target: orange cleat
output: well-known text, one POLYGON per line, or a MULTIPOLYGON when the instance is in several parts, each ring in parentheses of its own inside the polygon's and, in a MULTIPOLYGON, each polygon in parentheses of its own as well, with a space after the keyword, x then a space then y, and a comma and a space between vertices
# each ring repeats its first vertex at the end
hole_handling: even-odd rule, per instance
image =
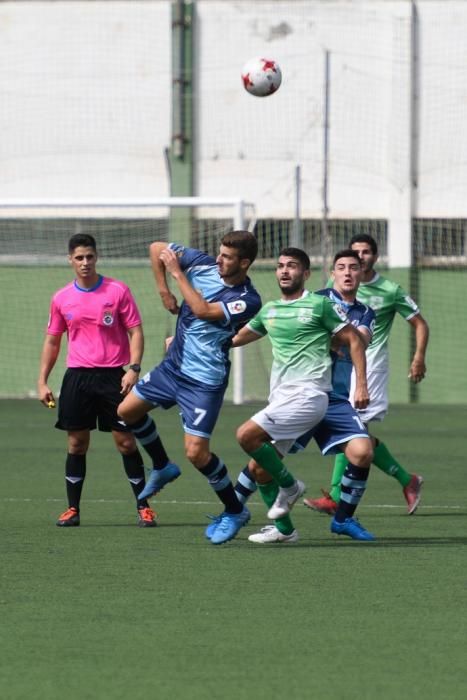
POLYGON ((304 499, 304 505, 313 510, 330 515, 335 515, 337 508, 337 503, 331 499, 329 492, 321 489, 323 495, 321 498, 313 499, 304 499))
POLYGON ((78 510, 73 507, 69 507, 65 512, 60 515, 58 521, 57 519, 56 525, 60 527, 75 527, 80 525, 80 516, 78 510))
POLYGON ((157 523, 156 522, 157 515, 155 511, 148 507, 145 507, 138 509, 138 525, 141 527, 156 527, 157 523))

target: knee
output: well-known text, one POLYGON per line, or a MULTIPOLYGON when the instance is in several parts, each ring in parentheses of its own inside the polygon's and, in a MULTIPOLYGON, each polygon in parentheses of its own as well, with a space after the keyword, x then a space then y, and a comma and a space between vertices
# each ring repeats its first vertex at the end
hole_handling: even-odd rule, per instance
POLYGON ((373 458, 373 449, 371 440, 365 439, 358 439, 349 444, 345 452, 345 454, 350 463, 361 468, 369 468, 373 458))
POLYGON ((89 442, 87 439, 77 436, 69 436, 68 443, 68 453, 76 455, 82 455, 86 454, 88 448, 89 442))
POLYGON ((250 420, 246 422, 237 429, 236 437, 239 444, 247 453, 253 451, 261 446, 262 442, 257 436, 250 420))
POLYGON ((203 468, 209 462, 210 456, 210 452, 203 447, 195 443, 190 443, 185 445, 185 454, 187 459, 197 468, 203 468))
POLYGON ((137 447, 135 439, 131 433, 119 433, 119 436, 116 441, 117 448, 121 455, 129 455, 134 453, 137 449, 137 447))

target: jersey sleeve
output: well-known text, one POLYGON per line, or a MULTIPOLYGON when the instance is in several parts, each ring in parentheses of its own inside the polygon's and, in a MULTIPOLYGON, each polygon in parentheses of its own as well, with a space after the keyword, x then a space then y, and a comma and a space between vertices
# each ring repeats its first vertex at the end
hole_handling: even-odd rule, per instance
POLYGON ((247 324, 247 328, 261 336, 267 335, 267 330, 263 322, 263 315, 264 309, 260 310, 247 324))
POLYGON ((324 327, 333 335, 338 332, 349 323, 347 315, 343 307, 336 303, 331 302, 329 298, 322 296, 322 313, 321 317, 324 327))
POLYGON ((129 288, 125 286, 120 305, 119 313, 123 324, 125 328, 132 328, 136 326, 141 325, 142 321, 140 313, 135 300, 129 288))
POLYGON ((236 325, 234 326, 244 325, 257 314, 261 306, 261 301, 259 296, 255 290, 251 290, 244 292, 227 292, 220 301, 222 305, 227 322, 236 325))
POLYGON ((182 244, 171 242, 173 243, 169 243, 168 247, 175 252, 179 260, 180 267, 184 271, 192 266, 211 265, 215 264, 215 260, 213 257, 202 251, 184 246, 182 244))
POLYGON ((395 295, 394 305, 396 310, 404 319, 408 321, 414 316, 420 313, 419 307, 414 300, 410 297, 408 293, 399 286, 398 285, 396 290, 395 295))
POLYGON ((47 333, 53 335, 61 335, 67 330, 67 326, 64 318, 61 312, 59 305, 54 295, 51 301, 49 312, 49 315, 47 327, 47 333))

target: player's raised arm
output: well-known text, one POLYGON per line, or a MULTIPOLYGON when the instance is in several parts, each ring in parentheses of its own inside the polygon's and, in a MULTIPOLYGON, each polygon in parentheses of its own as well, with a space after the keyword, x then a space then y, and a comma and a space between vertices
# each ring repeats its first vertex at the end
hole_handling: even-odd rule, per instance
POLYGON ((179 309, 177 300, 168 287, 166 275, 166 267, 161 259, 161 255, 164 250, 168 249, 168 245, 166 242, 156 241, 150 245, 149 249, 151 264, 156 283, 157 288, 161 297, 162 303, 167 310, 174 315, 178 313, 179 309))
POLYGON ((190 307, 194 315, 200 319, 210 321, 217 321, 225 318, 225 313, 222 304, 215 302, 207 302, 199 292, 195 290, 188 280, 181 268, 176 253, 167 246, 159 252, 159 259, 165 268, 172 276, 175 280, 185 301, 190 307))

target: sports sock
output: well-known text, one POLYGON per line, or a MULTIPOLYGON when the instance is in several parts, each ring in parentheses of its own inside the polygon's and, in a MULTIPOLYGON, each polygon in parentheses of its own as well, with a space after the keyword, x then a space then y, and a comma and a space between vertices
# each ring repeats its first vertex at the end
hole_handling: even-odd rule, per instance
POLYGON ((352 517, 365 491, 369 473, 369 469, 356 466, 348 463, 343 476, 341 486, 341 496, 337 508, 335 516, 335 520, 342 523, 347 518, 352 517))
POLYGON ((80 502, 83 485, 86 474, 86 455, 74 454, 68 453, 67 455, 65 469, 66 489, 69 506, 75 508, 79 511, 80 502))
POLYGON ((269 443, 264 443, 261 447, 249 453, 251 457, 273 477, 280 487, 285 488, 291 487, 295 482, 295 478, 288 470, 279 457, 273 446, 269 443))
POLYGON ((239 473, 235 487, 235 491, 238 499, 243 505, 249 498, 257 489, 257 485, 254 476, 251 472, 248 465, 239 473))
POLYGON ((122 455, 123 465, 129 482, 137 502, 137 508, 143 508, 150 507, 146 499, 139 500, 137 497, 139 493, 143 490, 145 483, 145 475, 142 457, 138 449, 131 454, 122 455))
POLYGON ((152 465, 153 469, 163 469, 167 464, 169 459, 161 440, 158 434, 155 422, 148 414, 134 424, 127 424, 136 438, 150 457, 152 461, 152 465))
POLYGON ((243 509, 243 505, 238 499, 224 463, 213 453, 211 453, 211 458, 207 465, 199 470, 208 480, 208 482, 224 505, 226 513, 236 514, 241 513, 243 509))
POLYGON ((348 463, 346 456, 342 453, 336 454, 331 480, 330 495, 331 499, 337 503, 340 499, 341 495, 341 481, 348 463))
POLYGON ((373 463, 380 469, 387 474, 395 478, 404 489, 411 481, 411 474, 407 473, 392 455, 387 448, 385 444, 377 440, 377 443, 374 452, 373 463))
MULTIPOLYGON (((273 505, 277 497, 279 490, 279 485, 275 481, 271 481, 265 484, 258 484, 258 488, 262 498, 268 509, 273 505)), ((273 520, 276 527, 282 534, 287 535, 291 534, 295 529, 293 524, 289 515, 287 515, 279 519, 273 520)))

